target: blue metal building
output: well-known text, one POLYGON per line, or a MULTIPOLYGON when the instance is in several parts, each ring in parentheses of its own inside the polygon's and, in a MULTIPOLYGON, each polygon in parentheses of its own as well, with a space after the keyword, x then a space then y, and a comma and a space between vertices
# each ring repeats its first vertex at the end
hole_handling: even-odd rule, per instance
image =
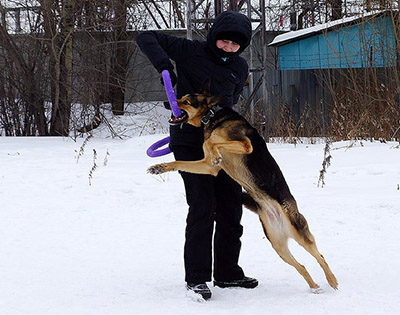
POLYGON ((322 69, 353 68, 368 68, 391 67, 397 65, 398 53, 396 35, 396 29, 394 15, 393 11, 385 11, 377 13, 370 13, 360 17, 350 17, 305 29, 290 32, 277 36, 269 46, 278 46, 279 58, 279 70, 286 70, 322 69))

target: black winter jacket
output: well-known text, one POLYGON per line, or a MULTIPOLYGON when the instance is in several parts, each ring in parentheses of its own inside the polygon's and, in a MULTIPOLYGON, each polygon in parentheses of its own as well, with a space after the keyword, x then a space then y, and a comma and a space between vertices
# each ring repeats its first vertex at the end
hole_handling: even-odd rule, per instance
MULTIPOLYGON (((251 38, 251 24, 245 15, 231 11, 227 11, 219 14, 207 35, 207 41, 190 40, 153 31, 149 31, 139 34, 136 42, 160 74, 165 69, 174 69, 170 59, 175 62, 178 79, 177 84, 177 97, 179 98, 186 94, 200 92, 202 85, 207 78, 211 78, 211 94, 222 96, 221 106, 231 107, 236 104, 242 91, 248 75, 248 66, 246 61, 238 55, 249 45, 251 38), (239 51, 228 57, 225 62, 221 57, 215 44, 217 36, 220 32, 238 32, 244 35, 248 40, 246 44, 240 47, 239 51)), ((187 124, 179 126, 171 126, 171 132, 170 145, 185 145, 201 147, 203 140, 203 130, 187 124)))

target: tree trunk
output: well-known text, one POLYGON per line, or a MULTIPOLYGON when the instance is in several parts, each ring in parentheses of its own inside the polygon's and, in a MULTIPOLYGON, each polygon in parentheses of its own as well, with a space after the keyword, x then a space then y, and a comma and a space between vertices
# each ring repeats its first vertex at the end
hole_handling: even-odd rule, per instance
POLYGON ((60 27, 60 33, 56 37, 55 43, 56 47, 55 51, 57 52, 55 63, 55 89, 56 89, 55 94, 52 112, 52 122, 50 130, 51 135, 60 136, 69 136, 69 126, 71 109, 72 79, 72 71, 73 53, 72 55, 73 43, 74 17, 74 0, 64 0, 62 3, 62 11, 60 27))
POLYGON ((110 79, 110 84, 109 88, 112 107, 112 111, 114 115, 124 115, 124 110, 125 83, 126 77, 127 55, 127 48, 126 44, 127 36, 126 28, 127 8, 127 0, 119 0, 114 2, 113 40, 112 49, 110 79))
POLYGON ((75 16, 74 7, 75 1, 71 0, 65 0, 60 2, 62 6, 61 10, 60 31, 57 30, 56 21, 57 21, 55 8, 59 3, 49 0, 39 0, 41 5, 44 19, 45 36, 48 47, 50 60, 49 63, 51 78, 51 88, 52 112, 50 130, 50 134, 54 136, 68 136, 70 121, 72 89, 73 39, 74 23, 75 16))

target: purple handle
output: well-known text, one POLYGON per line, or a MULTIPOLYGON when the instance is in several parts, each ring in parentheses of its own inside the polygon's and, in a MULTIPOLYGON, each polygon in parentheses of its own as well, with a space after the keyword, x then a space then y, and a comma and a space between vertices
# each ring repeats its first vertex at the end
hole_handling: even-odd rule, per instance
POLYGON ((148 148, 146 152, 149 157, 156 157, 164 155, 171 153, 171 150, 167 147, 163 149, 157 150, 158 149, 163 146, 169 143, 170 137, 166 137, 166 138, 160 140, 156 142, 148 148))
POLYGON ((172 112, 175 117, 180 117, 182 113, 177 104, 177 99, 173 88, 168 70, 162 70, 162 75, 166 92, 170 105, 172 112))

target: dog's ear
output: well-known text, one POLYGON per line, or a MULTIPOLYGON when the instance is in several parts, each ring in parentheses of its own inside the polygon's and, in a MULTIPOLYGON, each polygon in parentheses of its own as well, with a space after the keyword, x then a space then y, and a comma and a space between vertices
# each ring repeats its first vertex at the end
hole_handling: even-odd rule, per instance
MULTIPOLYGON (((206 96, 205 99, 206 102, 208 107, 211 107, 218 104, 221 100, 221 96, 206 96)), ((201 94, 206 95, 210 95, 210 85, 211 81, 210 78, 207 78, 202 85, 201 92, 201 94)))
POLYGON ((211 82, 210 78, 207 78, 203 83, 201 89, 201 94, 209 95, 210 93, 210 86, 211 82))
POLYGON ((220 96, 208 96, 210 97, 206 97, 208 107, 211 107, 216 105, 221 101, 222 97, 220 96))

